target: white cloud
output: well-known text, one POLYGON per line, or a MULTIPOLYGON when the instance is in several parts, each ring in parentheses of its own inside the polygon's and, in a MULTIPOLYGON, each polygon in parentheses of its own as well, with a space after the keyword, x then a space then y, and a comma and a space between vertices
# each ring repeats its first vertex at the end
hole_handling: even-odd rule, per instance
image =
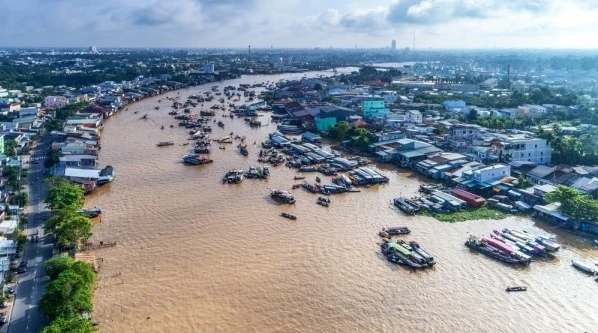
POLYGON ((0 23, 0 43, 7 46, 84 46, 94 44, 99 46, 244 47, 249 44, 257 46, 305 47, 324 46, 351 47, 356 44, 369 47, 386 46, 391 39, 397 39, 400 46, 408 46, 415 31, 419 44, 437 48, 478 47, 496 43, 499 47, 571 47, 588 48, 595 47, 595 38, 592 33, 598 29, 598 0, 373 0, 365 1, 327 0, 114 0, 89 1, 68 0, 0 0, 0 11, 5 14, 0 23))

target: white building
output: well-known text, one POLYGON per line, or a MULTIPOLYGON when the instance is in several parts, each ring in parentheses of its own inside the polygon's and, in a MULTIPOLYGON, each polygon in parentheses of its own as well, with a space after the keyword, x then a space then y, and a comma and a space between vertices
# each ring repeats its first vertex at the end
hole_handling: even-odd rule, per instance
POLYGON ((498 151, 501 152, 503 157, 509 156, 509 160, 512 162, 523 161, 532 162, 538 164, 549 164, 551 161, 551 148, 545 139, 538 138, 523 134, 495 134, 494 136, 500 141, 500 145, 498 145, 498 151))
POLYGON ((533 118, 536 118, 545 116, 547 112, 547 108, 539 105, 531 105, 527 104, 525 105, 519 106, 518 109, 521 110, 521 116, 533 118))
POLYGON ((421 112, 417 110, 410 110, 406 112, 406 120, 409 122, 417 124, 422 124, 423 120, 423 118, 421 112))
POLYGON ((68 99, 64 96, 48 96, 44 98, 44 106, 48 108, 52 108, 52 109, 65 107, 69 103, 68 99))
POLYGON ((213 63, 210 63, 203 65, 203 72, 206 73, 214 73, 215 71, 215 65, 213 63))
POLYGON ((510 176, 511 172, 511 165, 497 164, 495 165, 486 167, 478 169, 472 171, 472 178, 480 183, 490 183, 502 179, 502 178, 510 176))

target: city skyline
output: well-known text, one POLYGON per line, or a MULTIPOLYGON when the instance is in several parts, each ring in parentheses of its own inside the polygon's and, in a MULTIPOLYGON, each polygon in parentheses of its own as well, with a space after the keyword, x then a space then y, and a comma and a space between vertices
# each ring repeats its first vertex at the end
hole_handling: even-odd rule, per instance
POLYGON ((416 49, 475 49, 492 48, 589 49, 595 47, 592 31, 598 27, 598 23, 594 18, 598 12, 598 0, 561 2, 556 0, 505 1, 493 0, 404 0, 394 1, 372 0, 365 5, 359 2, 296 0, 282 2, 266 0, 172 0, 168 1, 110 0, 82 4, 72 0, 43 1, 33 0, 25 2, 0 3, 0 10, 8 14, 0 24, 1 47, 88 47, 95 44, 99 49, 107 47, 178 47, 201 48, 239 48, 251 44, 253 48, 309 48, 316 47, 353 48, 356 43, 361 48, 387 48, 391 39, 397 40, 397 49, 413 46, 413 38, 417 40, 416 49), (28 18, 28 24, 22 25, 24 15, 28 18))

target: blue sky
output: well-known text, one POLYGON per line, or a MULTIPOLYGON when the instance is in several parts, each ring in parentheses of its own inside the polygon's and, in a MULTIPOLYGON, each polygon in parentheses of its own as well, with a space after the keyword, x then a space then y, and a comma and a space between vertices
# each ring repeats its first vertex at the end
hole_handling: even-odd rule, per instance
POLYGON ((0 46, 54 46, 59 47, 95 45, 99 47, 219 47, 284 47, 389 47, 391 39, 396 39, 398 47, 411 47, 415 36, 417 48, 596 48, 598 44, 598 0, 371 0, 365 1, 335 0, 4 0, 0 2, 0 12, 4 14, 0 24, 0 46))

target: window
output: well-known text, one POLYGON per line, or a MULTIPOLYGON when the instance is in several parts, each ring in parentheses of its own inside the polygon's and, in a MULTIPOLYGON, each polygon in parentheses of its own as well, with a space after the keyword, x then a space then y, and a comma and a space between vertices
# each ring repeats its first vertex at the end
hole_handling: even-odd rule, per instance
POLYGON ((528 153, 528 157, 531 157, 531 153, 528 153))
POLYGON ((543 152, 540 153, 542 157, 543 153, 543 152))
POLYGON ((537 144, 535 144, 535 148, 537 148, 537 144))

